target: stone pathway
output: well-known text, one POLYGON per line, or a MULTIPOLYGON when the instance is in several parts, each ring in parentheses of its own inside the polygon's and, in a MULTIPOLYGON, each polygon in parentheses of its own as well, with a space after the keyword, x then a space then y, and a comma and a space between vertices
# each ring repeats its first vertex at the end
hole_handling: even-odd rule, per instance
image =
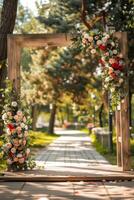
POLYGON ((62 131, 57 131, 55 132, 61 136, 53 143, 49 145, 47 149, 43 149, 43 150, 39 152, 38 156, 36 157, 36 161, 38 166, 44 166, 44 170, 40 170, 39 174, 47 175, 60 176, 64 175, 69 176, 94 176, 94 175, 98 176, 106 174, 115 175, 115 174, 120 172, 121 174, 121 170, 118 167, 111 165, 105 160, 103 156, 96 152, 91 143, 89 136, 79 131, 69 130, 60 130, 62 131))
POLYGON ((118 183, 114 182, 110 183, 92 182, 71 182, 49 183, 45 182, 45 183, 40 182, 36 183, 32 182, 25 183, 21 182, 17 183, 13 182, 1 183, 0 181, 0 199, 3 200, 133 200, 134 198, 134 182, 120 182, 118 183))
MULTIPOLYGON (((34 171, 32 171, 33 175, 58 176, 66 175, 67 176, 73 175, 74 176, 97 176, 106 174, 107 175, 113 175, 121 173, 117 167, 109 164, 103 157, 98 154, 92 146, 89 136, 84 134, 79 131, 62 131, 57 131, 56 133, 62 135, 57 140, 39 153, 36 159, 37 164, 45 166, 45 168, 41 170, 38 169, 34 171)), ((129 181, 121 182, 82 182, 84 181, 76 182, 25 182, 4 182, 0 181, 0 200, 124 200, 134 200, 134 181, 128 182, 129 181)), ((24 174, 19 173, 21 175, 29 176, 32 174, 28 172, 24 174)))

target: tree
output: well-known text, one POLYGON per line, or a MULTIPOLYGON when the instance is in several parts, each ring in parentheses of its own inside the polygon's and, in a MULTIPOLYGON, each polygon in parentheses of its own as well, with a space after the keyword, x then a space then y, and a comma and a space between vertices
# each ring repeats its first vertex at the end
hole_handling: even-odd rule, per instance
MULTIPOLYGON (((4 0, 3 3, 1 12, 0 23, 0 89, 4 88, 5 84, 5 80, 7 76, 7 67, 6 63, 7 55, 7 35, 12 33, 15 25, 15 21, 16 17, 17 9, 18 0, 4 0)), ((1 105, 2 103, 2 98, 0 94, 1 105)), ((0 108, 0 116, 1 114, 2 108, 0 108)), ((1 127, 2 126, 2 122, 0 118, 1 127)))

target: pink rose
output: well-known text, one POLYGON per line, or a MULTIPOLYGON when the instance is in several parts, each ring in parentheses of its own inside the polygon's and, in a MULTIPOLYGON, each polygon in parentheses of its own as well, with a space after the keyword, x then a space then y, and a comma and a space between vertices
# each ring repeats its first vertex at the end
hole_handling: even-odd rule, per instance
POLYGON ((23 164, 25 160, 24 158, 20 158, 19 161, 20 164, 23 164))

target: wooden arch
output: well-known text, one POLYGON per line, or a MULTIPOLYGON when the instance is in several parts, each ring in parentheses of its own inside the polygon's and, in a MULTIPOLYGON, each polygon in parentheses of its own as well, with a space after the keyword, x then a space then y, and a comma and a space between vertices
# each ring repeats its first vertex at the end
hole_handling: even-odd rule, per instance
MULTIPOLYGON (((58 33, 60 34, 28 34, 24 35, 20 34, 8 35, 8 78, 14 82, 14 85, 17 91, 20 92, 20 68, 21 52, 22 48, 27 47, 32 47, 53 46, 67 46, 72 43, 71 42, 71 38, 67 35, 58 33)), ((130 162, 130 144, 129 123, 129 97, 127 96, 121 103, 120 108, 116 113, 116 124, 117 146, 117 165, 121 167, 122 167, 123 172, 124 171, 130 170, 131 167, 130 162)), ((126 63, 128 63, 128 59, 127 56, 128 52, 127 47, 128 46, 127 41, 127 33, 125 32, 118 32, 114 35, 119 39, 123 55, 126 60, 126 63)), ((128 92, 128 83, 126 89, 128 92)))

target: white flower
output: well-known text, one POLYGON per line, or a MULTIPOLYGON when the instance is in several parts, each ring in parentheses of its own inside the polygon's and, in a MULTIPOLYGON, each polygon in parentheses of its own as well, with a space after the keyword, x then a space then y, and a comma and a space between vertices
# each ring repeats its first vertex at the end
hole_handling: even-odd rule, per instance
POLYGON ((23 123, 22 122, 20 126, 22 127, 20 128, 25 128, 25 124, 23 123))
POLYGON ((6 131, 8 135, 11 135, 10 129, 8 127, 6 131))
POLYGON ((30 153, 30 149, 28 148, 27 147, 26 153, 29 154, 30 153))
POLYGON ((110 43, 112 44, 110 45, 115 46, 115 43, 113 42, 110 43))
POLYGON ((119 80, 120 85, 121 84, 125 81, 121 78, 119 80))
POLYGON ((113 54, 117 54, 119 52, 117 50, 113 50, 113 54))
POLYGON ((19 134, 18 137, 21 138, 24 136, 21 134, 19 134))
POLYGON ((24 115, 23 120, 23 122, 26 123, 26 117, 24 115))
POLYGON ((16 153, 16 149, 14 148, 12 148, 11 151, 13 154, 16 153))
POLYGON ((25 129, 26 130, 28 130, 28 126, 26 124, 25 129))
POLYGON ((93 41, 93 37, 91 36, 89 36, 88 39, 88 41, 92 42, 93 41))
POLYGON ((11 112, 7 112, 7 114, 10 118, 12 115, 12 113, 11 112))
POLYGON ((91 52, 93 54, 97 53, 96 52, 96 49, 92 49, 91 52))
POLYGON ((7 118, 7 114, 5 112, 2 116, 2 120, 6 120, 7 118))
POLYGON ((111 92, 114 92, 115 90, 115 88, 111 88, 111 92))
POLYGON ((100 41, 99 39, 97 42, 97 45, 101 45, 102 43, 101 39, 100 41))
POLYGON ((87 33, 84 33, 84 38, 87 38, 85 39, 89 38, 89 35, 87 33))
POLYGON ((7 163, 11 165, 12 164, 12 160, 11 159, 7 159, 7 163))
POLYGON ((105 82, 109 82, 110 78, 108 77, 106 77, 105 80, 105 82))
POLYGON ((105 44, 107 42, 107 38, 105 37, 103 37, 102 40, 105 44))
POLYGON ((14 101, 10 104, 12 105, 10 106, 17 107, 17 105, 18 105, 16 101, 14 101))
POLYGON ((20 152, 17 156, 18 158, 22 158, 22 154, 20 152))

